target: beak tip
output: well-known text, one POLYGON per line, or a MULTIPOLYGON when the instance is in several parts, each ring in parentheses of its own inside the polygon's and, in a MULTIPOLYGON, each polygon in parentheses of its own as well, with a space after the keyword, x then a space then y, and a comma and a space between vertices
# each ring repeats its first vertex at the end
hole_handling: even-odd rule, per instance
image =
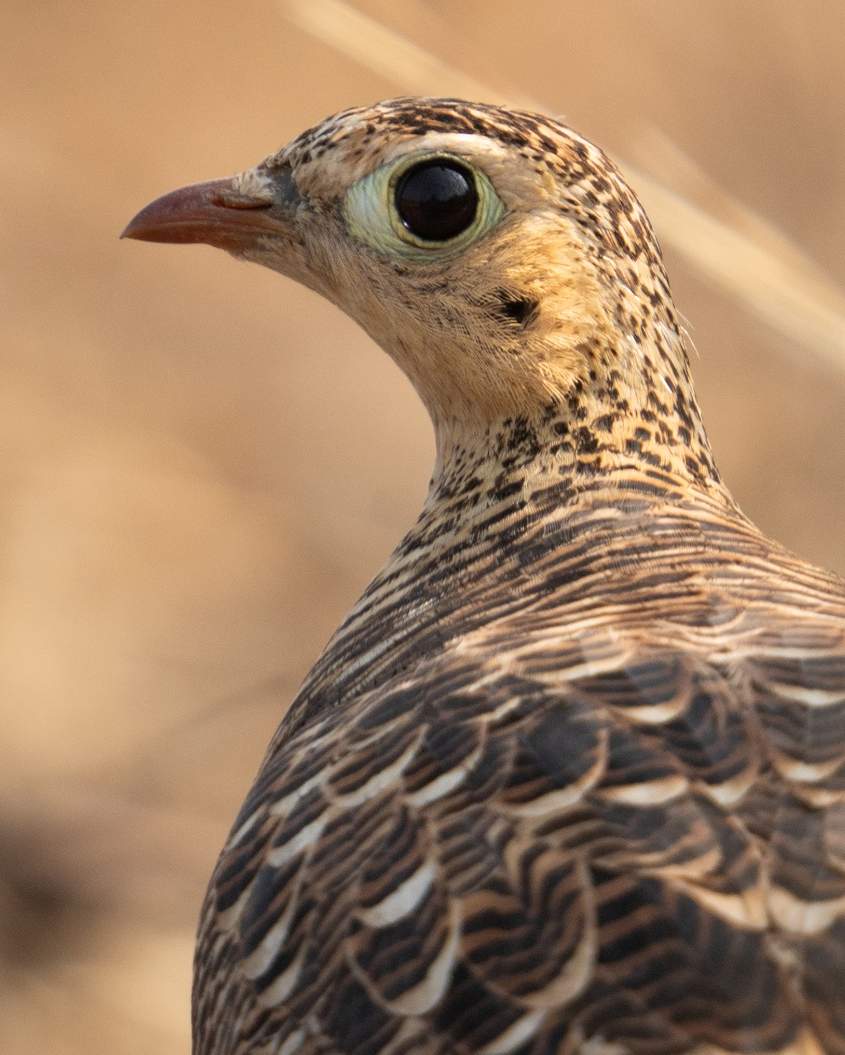
POLYGON ((179 243, 205 243, 227 249, 247 244, 258 234, 271 232, 275 229, 268 212, 272 202, 266 195, 253 197, 234 192, 231 178, 194 184, 166 194, 147 205, 134 216, 120 234, 120 238, 152 242, 179 243))
MULTIPOLYGON (((147 212, 147 207, 134 216, 119 234, 119 240, 129 239, 143 241, 149 241, 164 240, 164 238, 156 239, 156 232, 157 228, 153 225, 143 222, 145 218, 144 214, 147 212)), ((158 230, 163 233, 161 229, 158 230)))
POLYGON ((159 199, 143 208, 128 222, 119 235, 120 240, 128 239, 144 241, 164 240, 168 226, 173 220, 172 210, 162 209, 158 204, 164 199, 159 199), (155 238, 158 233, 159 239, 155 238))

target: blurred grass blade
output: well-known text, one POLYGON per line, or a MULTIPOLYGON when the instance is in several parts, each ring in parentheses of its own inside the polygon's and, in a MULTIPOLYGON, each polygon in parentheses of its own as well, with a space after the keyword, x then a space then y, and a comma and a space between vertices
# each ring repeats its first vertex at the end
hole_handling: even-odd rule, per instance
MULTIPOLYGON (((783 232, 719 188, 665 139, 655 152, 661 161, 661 171, 671 170, 686 189, 706 189, 709 209, 639 168, 622 161, 622 167, 644 201, 662 242, 671 246, 726 293, 786 338, 785 349, 810 353, 845 372, 845 295, 783 232)), ((549 107, 520 93, 486 85, 458 71, 418 45, 343 0, 277 0, 282 13, 298 27, 411 94, 432 94, 501 101, 547 112, 549 107)))
POLYGON ((626 166, 662 238, 743 305, 788 338, 841 369, 845 369, 845 297, 812 260, 779 228, 726 192, 668 137, 653 129, 642 138, 637 151, 650 159, 651 166, 658 168, 671 187, 640 170, 626 166), (707 201, 707 207, 695 203, 707 201))
MULTIPOLYGON (((404 92, 411 94, 446 94, 466 98, 485 97, 489 100, 496 97, 489 87, 458 71, 420 46, 342 0, 279 0, 279 6, 283 14, 297 26, 370 70, 399 85, 404 92)), ((510 103, 522 103, 508 96, 510 103)))

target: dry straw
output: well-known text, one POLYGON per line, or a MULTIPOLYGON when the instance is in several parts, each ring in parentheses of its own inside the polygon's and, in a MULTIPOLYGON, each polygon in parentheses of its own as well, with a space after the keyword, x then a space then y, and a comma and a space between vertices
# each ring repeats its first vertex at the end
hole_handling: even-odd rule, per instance
MULTIPOLYGON (((726 293, 784 337, 783 349, 810 353, 845 372, 845 296, 783 232, 719 188, 669 141, 655 137, 648 156, 660 158, 662 173, 671 173, 674 188, 635 166, 622 162, 622 167, 644 201, 663 242, 671 246, 726 293), (693 195, 708 201, 708 209, 693 201, 693 195)), ((466 75, 392 29, 341 0, 278 0, 281 11, 295 25, 411 94, 444 94, 477 99, 495 99, 541 111, 550 108, 520 93, 497 90, 466 75)))

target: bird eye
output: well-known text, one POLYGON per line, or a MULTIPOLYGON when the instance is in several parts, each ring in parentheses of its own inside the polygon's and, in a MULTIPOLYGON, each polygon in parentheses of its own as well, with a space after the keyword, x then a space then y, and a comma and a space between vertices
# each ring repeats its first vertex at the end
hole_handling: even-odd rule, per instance
POLYGON ((395 206, 400 219, 410 233, 421 239, 436 242, 444 242, 459 235, 473 223, 478 209, 478 194, 473 173, 455 161, 441 158, 416 164, 401 175, 395 188, 395 206))
POLYGON ((349 188, 344 204, 344 213, 350 234, 381 253, 419 261, 456 254, 491 230, 505 214, 505 207, 485 173, 462 158, 448 153, 418 151, 387 163, 360 179, 349 188))

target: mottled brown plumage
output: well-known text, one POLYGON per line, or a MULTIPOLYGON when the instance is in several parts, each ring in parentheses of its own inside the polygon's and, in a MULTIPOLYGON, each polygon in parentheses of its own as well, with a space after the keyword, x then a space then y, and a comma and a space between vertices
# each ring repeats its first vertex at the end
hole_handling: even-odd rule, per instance
POLYGON ((600 150, 556 121, 540 116, 451 100, 398 100, 332 117, 241 177, 176 192, 139 213, 127 233, 158 241, 208 241, 294 277, 328 296, 362 324, 408 373, 432 415, 438 458, 423 514, 329 643, 280 726, 212 877, 200 924, 194 988, 194 1055, 482 1053, 486 1055, 721 1055, 740 1052, 845 1055, 845 586, 768 539, 742 515, 718 477, 692 389, 685 346, 654 234, 633 193, 600 150), (414 245, 389 215, 396 173, 409 158, 455 158, 491 189, 489 223, 462 241, 414 245))

